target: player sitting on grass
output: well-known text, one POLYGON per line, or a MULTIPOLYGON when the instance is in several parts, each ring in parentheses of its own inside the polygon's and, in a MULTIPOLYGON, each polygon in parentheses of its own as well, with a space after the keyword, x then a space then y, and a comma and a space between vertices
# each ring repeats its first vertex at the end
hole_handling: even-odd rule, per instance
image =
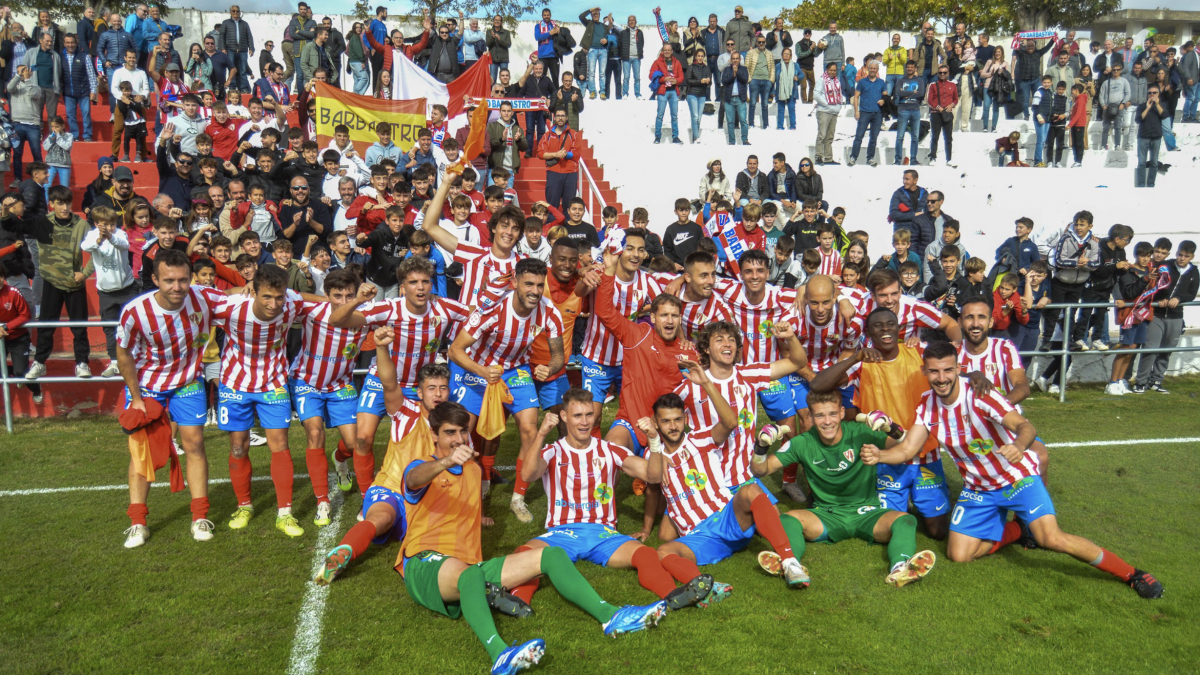
POLYGON ((728 489, 717 448, 724 444, 737 424, 736 414, 697 362, 681 361, 691 382, 702 387, 716 409, 718 419, 713 428, 686 433, 685 403, 676 393, 661 395, 653 405, 653 418, 638 419, 638 426, 647 437, 653 472, 655 462, 662 461, 662 490, 667 502, 667 512, 681 538, 661 545, 658 550, 666 568, 676 574, 699 574, 698 565, 714 564, 745 548, 758 528, 778 554, 784 575, 790 586, 807 580, 794 554, 772 499, 756 485, 744 485, 735 495, 728 489))
MULTIPOLYGON (((926 575, 933 567, 937 556, 931 551, 916 552, 916 518, 906 512, 887 509, 881 503, 876 487, 876 470, 862 459, 862 449, 886 441, 887 435, 859 422, 842 421, 845 413, 840 392, 814 392, 807 394, 807 402, 814 424, 813 428, 791 439, 787 448, 769 457, 768 450, 776 435, 773 426, 763 429, 756 444, 752 471, 760 477, 792 464, 802 464, 814 496, 814 507, 810 510, 792 510, 780 518, 791 540, 800 544, 794 550, 798 559, 804 552, 804 541, 836 543, 854 537, 872 543, 887 543, 890 569, 885 582, 901 587, 926 575)), ((777 555, 769 551, 759 553, 759 564, 770 573, 779 575, 781 566, 777 555)), ((804 569, 802 588, 809 585, 808 571, 804 569)))
MULTIPOLYGON (((546 434, 558 424, 558 416, 547 412, 534 445, 522 462, 522 478, 531 482, 541 478, 547 497, 546 533, 516 549, 517 553, 554 546, 566 551, 572 562, 582 559, 614 569, 636 569, 642 586, 666 601, 668 610, 677 610, 695 604, 705 607, 726 597, 729 586, 717 583, 707 574, 672 576, 653 548, 617 531, 616 504, 613 500, 619 470, 650 483, 648 460, 633 455, 627 448, 591 436, 595 413, 592 394, 581 388, 571 388, 563 396, 563 418, 567 432, 565 437, 543 447, 546 434), (685 585, 676 588, 675 579, 685 585)), ((528 604, 539 585, 536 577, 511 591, 528 604)))
POLYGON ((406 530, 405 508, 403 498, 403 470, 410 462, 425 454, 433 438, 426 418, 438 404, 448 399, 450 374, 446 365, 430 363, 422 367, 417 375, 415 391, 419 401, 415 402, 408 398, 408 388, 398 382, 389 349, 397 337, 397 331, 390 326, 375 330, 376 356, 386 410, 392 419, 392 437, 379 472, 374 474, 374 481, 364 493, 360 519, 342 538, 340 543, 327 554, 325 564, 313 580, 319 584, 329 584, 344 570, 351 560, 362 555, 371 543, 383 545, 392 540, 403 541, 406 530))
POLYGON ((916 455, 931 432, 955 459, 965 484, 952 514, 947 554, 954 562, 968 562, 992 553, 1022 537, 1018 521, 1004 522, 1008 510, 1028 525, 1039 547, 1068 554, 1116 577, 1131 586, 1143 598, 1159 598, 1164 590, 1155 576, 1138 569, 1086 539, 1063 532, 1057 524, 1054 506, 1039 474, 1038 457, 1030 448, 1036 437, 1036 429, 998 392, 978 396, 959 373, 958 354, 953 344, 938 342, 930 344, 923 353, 924 368, 931 390, 923 398, 915 422, 900 442, 887 441, 896 447, 883 451, 866 445, 862 452, 864 463, 901 464, 916 455))
POLYGON ((474 460, 478 455, 469 445, 470 415, 462 405, 447 401, 438 405, 428 416, 434 442, 425 456, 410 463, 404 473, 403 484, 409 528, 395 569, 401 574, 410 597, 421 606, 451 618, 464 616, 493 661, 492 675, 515 673, 539 662, 546 644, 539 638, 509 648, 497 632, 488 599, 488 584, 499 587, 516 587, 541 574, 548 576, 560 594, 602 624, 605 634, 612 635, 643 630, 657 623, 667 608, 662 600, 649 605, 616 607, 605 602, 585 580, 562 549, 551 546, 483 561, 480 537, 482 520, 481 497, 481 468, 474 460))

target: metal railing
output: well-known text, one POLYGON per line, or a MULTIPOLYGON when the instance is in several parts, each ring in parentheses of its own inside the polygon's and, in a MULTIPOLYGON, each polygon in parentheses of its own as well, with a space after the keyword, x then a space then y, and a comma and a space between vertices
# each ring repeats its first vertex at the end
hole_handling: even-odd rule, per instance
POLYGON ((578 194, 584 201, 586 211, 594 221, 599 218, 607 204, 597 183, 591 173, 586 161, 582 159, 578 162, 578 194))

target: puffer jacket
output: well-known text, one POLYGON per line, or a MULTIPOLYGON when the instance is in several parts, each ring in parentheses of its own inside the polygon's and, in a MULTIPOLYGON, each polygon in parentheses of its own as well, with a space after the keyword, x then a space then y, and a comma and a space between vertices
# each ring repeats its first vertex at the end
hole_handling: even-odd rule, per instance
POLYGON ((710 88, 708 84, 703 83, 700 81, 707 78, 711 81, 711 72, 707 63, 699 64, 692 63, 687 66, 685 72, 685 79, 684 96, 705 96, 710 88))
POLYGON ((1098 268, 1100 264, 1099 239, 1090 232, 1082 239, 1078 238, 1073 229, 1069 228, 1051 249, 1049 259, 1054 280, 1068 284, 1080 284, 1087 281, 1092 271, 1098 268), (1086 254, 1081 256, 1081 251, 1086 254))

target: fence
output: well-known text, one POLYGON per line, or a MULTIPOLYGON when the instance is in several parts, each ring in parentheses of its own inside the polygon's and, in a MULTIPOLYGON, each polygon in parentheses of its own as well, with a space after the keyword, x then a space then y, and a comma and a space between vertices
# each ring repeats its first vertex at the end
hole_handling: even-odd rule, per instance
POLYGON ((607 205, 598 185, 592 176, 586 160, 581 159, 578 163, 578 174, 579 180, 577 193, 584 202, 586 211, 591 217, 594 223, 599 223, 602 211, 607 205))
MULTIPOLYGON (((1065 403, 1068 379, 1067 375, 1071 360, 1096 356, 1114 356, 1118 354, 1144 354, 1190 352, 1200 351, 1200 346, 1179 346, 1168 348, 1146 348, 1081 352, 1070 351, 1070 333, 1074 312, 1063 312, 1063 345, 1058 351, 1044 351, 1020 352, 1021 356, 1061 358, 1059 401, 1065 403)), ((0 339, 0 385, 3 395, 6 431, 10 434, 14 433, 10 385, 26 383, 25 377, 11 378, 8 372, 5 340, 0 339)), ((47 328, 98 327, 118 326, 117 321, 64 321, 60 322, 28 322, 23 327, 33 329, 47 328)), ((73 376, 41 377, 35 381, 39 384, 108 382, 121 383, 121 376, 107 378, 81 378, 73 376)), ((1044 309, 1091 308, 1112 309, 1114 305, 1107 303, 1059 303, 1047 305, 1044 309)), ((1181 304, 1181 306, 1200 306, 1200 300, 1181 304)), ((368 371, 364 369, 355 369, 354 375, 365 375, 368 371)))

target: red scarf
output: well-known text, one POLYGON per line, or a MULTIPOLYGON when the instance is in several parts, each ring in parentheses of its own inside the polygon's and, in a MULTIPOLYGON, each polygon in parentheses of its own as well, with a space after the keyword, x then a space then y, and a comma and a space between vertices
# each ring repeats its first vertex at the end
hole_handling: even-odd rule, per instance
POLYGON ((839 78, 830 78, 827 73, 823 73, 823 83, 826 95, 828 105, 842 105, 843 101, 839 78))

